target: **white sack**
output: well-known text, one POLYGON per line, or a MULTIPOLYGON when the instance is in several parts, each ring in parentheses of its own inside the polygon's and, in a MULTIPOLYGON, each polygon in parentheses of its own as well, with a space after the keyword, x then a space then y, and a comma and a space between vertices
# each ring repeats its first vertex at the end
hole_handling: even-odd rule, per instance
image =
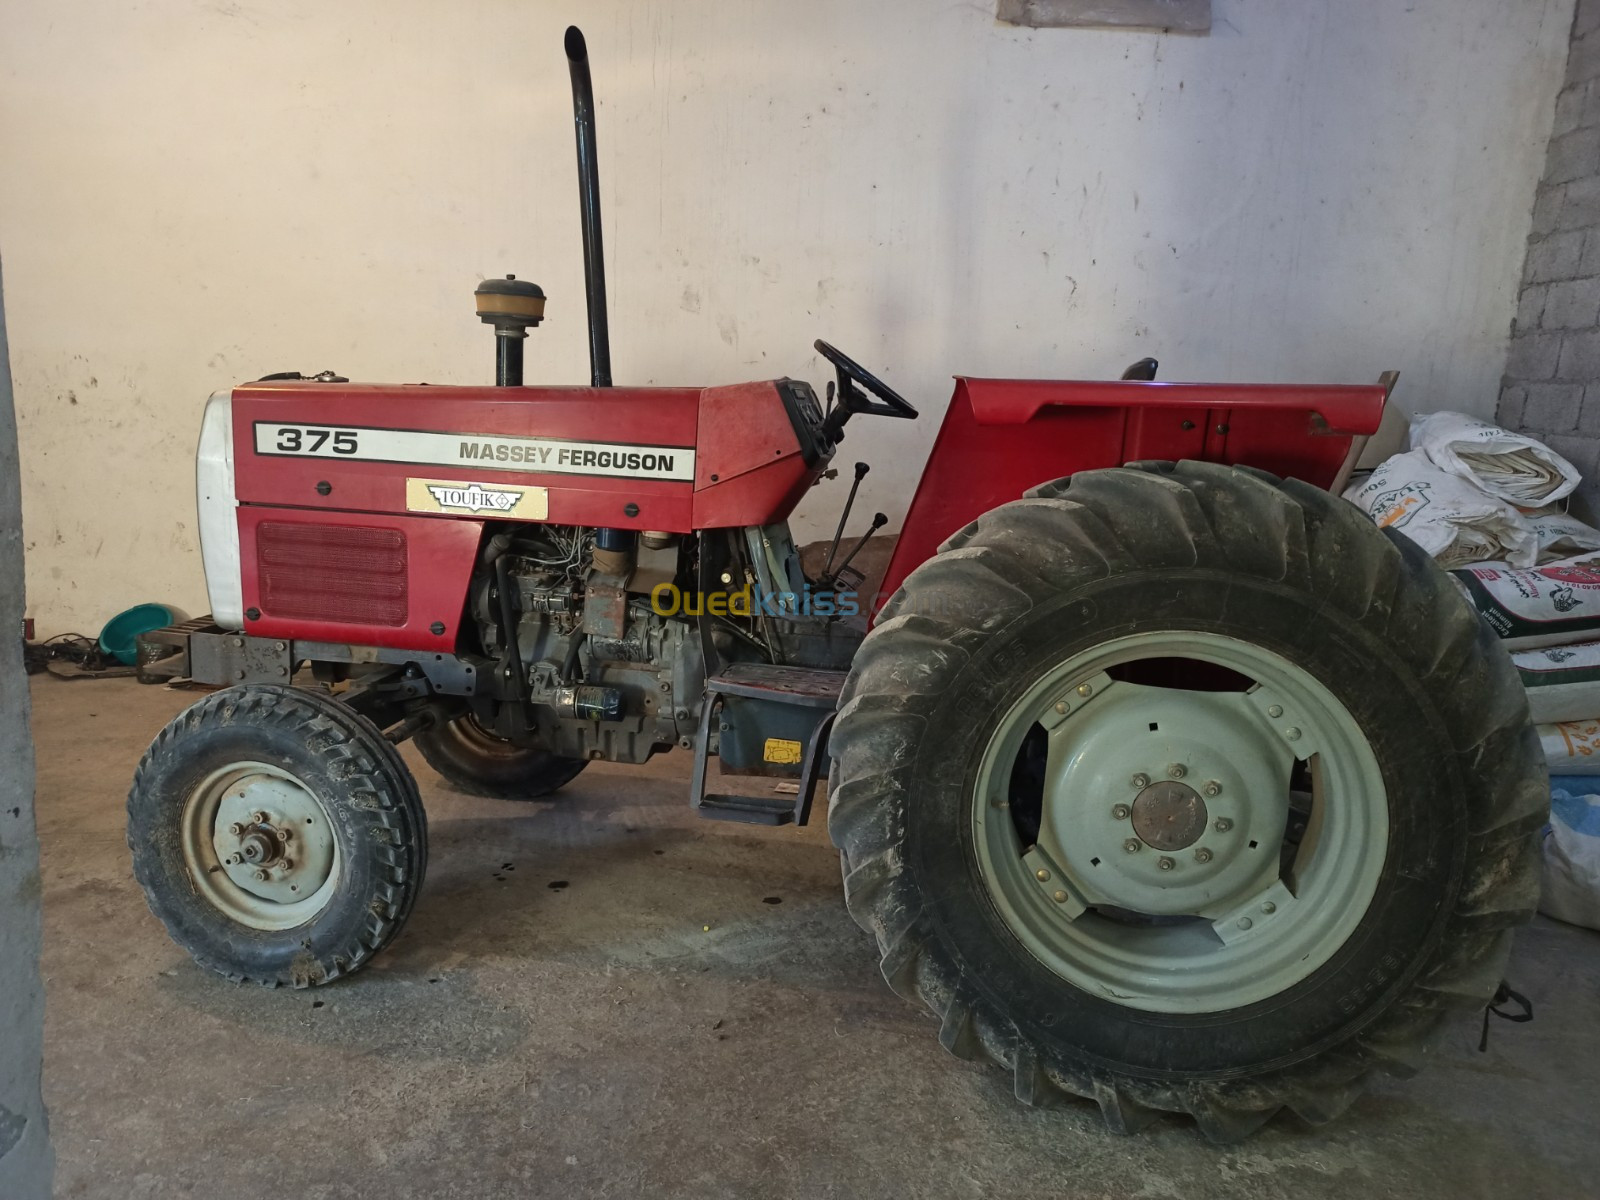
POLYGON ((1527 649, 1600 640, 1600 558, 1591 563, 1578 558, 1521 570, 1499 562, 1482 562, 1451 572, 1471 604, 1508 649, 1527 649))
POLYGON ((1569 462, 1537 440, 1459 413, 1441 412, 1421 417, 1410 426, 1411 449, 1425 453, 1432 464, 1444 471, 1470 481, 1482 491, 1527 509, 1547 505, 1570 494, 1582 479, 1579 472, 1569 462))
POLYGON ((1522 514, 1534 531, 1538 549, 1538 563, 1546 564, 1600 549, 1600 531, 1554 506, 1522 514))
POLYGON ((1531 526, 1512 506, 1488 496, 1459 477, 1440 470, 1419 450, 1391 457, 1377 467, 1368 478, 1352 485, 1343 495, 1381 526, 1402 532, 1447 568, 1487 560, 1505 560, 1517 566, 1533 566, 1538 546, 1531 526))
POLYGON ((1536 723, 1578 721, 1600 713, 1600 641, 1518 651, 1511 655, 1527 694, 1532 720, 1536 723))
POLYGON ((1550 775, 1594 775, 1600 772, 1600 719, 1591 719, 1536 725, 1550 775))
POLYGON ((1551 821, 1542 838, 1543 865, 1540 910, 1553 918, 1594 929, 1600 929, 1600 795, 1593 794, 1595 780, 1584 780, 1582 786, 1562 787, 1560 781, 1553 782, 1551 821))

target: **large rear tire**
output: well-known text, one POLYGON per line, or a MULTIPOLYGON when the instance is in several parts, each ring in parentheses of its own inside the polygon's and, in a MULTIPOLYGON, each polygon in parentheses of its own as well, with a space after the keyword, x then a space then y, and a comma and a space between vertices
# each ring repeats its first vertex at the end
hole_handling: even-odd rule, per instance
POLYGON ((587 766, 586 760, 563 757, 537 747, 518 746, 483 729, 471 714, 465 714, 446 724, 434 726, 417 734, 413 740, 423 759, 453 788, 466 794, 502 800, 532 800, 546 797, 571 781, 587 766))
POLYGON ((1164 1111, 1189 1113, 1215 1141, 1242 1139, 1284 1107, 1317 1124, 1345 1110, 1373 1071, 1414 1072, 1447 1010, 1486 1004, 1500 979, 1513 927, 1531 918, 1538 897, 1536 834, 1548 811, 1548 784, 1522 691, 1506 655, 1434 564, 1407 539, 1377 530, 1352 507, 1312 487, 1249 470, 1186 461, 1090 472, 1041 487, 959 531, 892 599, 855 659, 832 740, 831 834, 842 853, 848 909, 876 939, 889 985, 933 1009, 947 1050, 1007 1066, 1020 1101, 1049 1105, 1071 1094, 1097 1101, 1111 1129, 1131 1133, 1164 1111))

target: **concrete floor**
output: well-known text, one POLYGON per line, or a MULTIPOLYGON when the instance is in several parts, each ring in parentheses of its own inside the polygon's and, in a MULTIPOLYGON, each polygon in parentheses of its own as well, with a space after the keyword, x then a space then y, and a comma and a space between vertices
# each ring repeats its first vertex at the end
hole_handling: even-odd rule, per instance
POLYGON ((317 992, 239 988, 194 967, 148 912, 130 874, 121 813, 128 778, 149 737, 194 696, 122 681, 65 682, 34 679, 46 932, 47 1032, 46 1093, 59 1160, 58 1193, 69 1197, 658 1197, 1128 1197, 1203 1200, 1212 1197, 1580 1197, 1600 1192, 1600 935, 1542 920, 1521 938, 1511 978, 1538 1006, 1533 1025, 1494 1024, 1488 1054, 1477 1054, 1475 1021, 1452 1027, 1433 1070, 1412 1082, 1384 1082, 1331 1129, 1310 1133, 1284 1117, 1241 1148, 1214 1149, 1177 1118, 1134 1140, 1108 1135, 1091 1105, 1044 1113, 1018 1107, 1003 1073, 955 1060, 936 1045, 934 1024, 881 983, 867 941, 843 911, 836 860, 821 827, 772 831, 698 821, 686 812, 687 755, 671 755, 644 769, 592 767, 555 803, 505 804, 455 796, 414 759, 433 829, 429 877, 408 929, 365 973, 317 992))

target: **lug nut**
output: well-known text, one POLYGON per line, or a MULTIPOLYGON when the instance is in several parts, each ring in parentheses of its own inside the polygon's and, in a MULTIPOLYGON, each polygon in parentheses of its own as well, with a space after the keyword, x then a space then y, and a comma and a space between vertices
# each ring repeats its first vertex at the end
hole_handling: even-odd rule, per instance
POLYGON ((1118 804, 1113 806, 1111 812, 1114 819, 1119 820, 1125 820, 1130 816, 1131 810, 1129 806, 1125 804, 1118 804))
POLYGON ((1206 782, 1202 789, 1203 793, 1208 797, 1214 797, 1220 794, 1222 789, 1220 783, 1214 780, 1206 782))
POLYGON ((1139 851, 1142 844, 1138 838, 1129 838, 1122 844, 1126 853, 1135 853, 1139 851))
POLYGON ((242 835, 245 827, 240 822, 232 822, 229 827, 229 832, 235 836, 242 835))
POLYGON ((254 824, 266 824, 268 820, 267 814, 263 811, 257 811, 252 814, 251 819, 254 824))
POLYGON ((280 867, 286 872, 294 870, 295 865, 294 861, 288 857, 281 860, 280 867))
POLYGON ((225 865, 240 865, 243 860, 241 854, 236 853, 229 855, 225 861, 225 865))
POLYGON ((284 827, 279 833, 281 840, 287 842, 293 839, 293 830, 288 827, 284 827))
POLYGON ((1233 822, 1227 818, 1218 818, 1213 827, 1219 832, 1228 832, 1233 826, 1233 822))
POLYGON ((1168 776, 1174 779, 1181 779, 1186 775, 1187 771, 1185 765, 1180 763, 1174 763, 1167 766, 1167 772, 1168 776))
POLYGON ((1274 718, 1280 718, 1283 714, 1283 709, 1281 705, 1274 704, 1269 706, 1267 710, 1269 717, 1274 718))
POLYGON ((1093 686, 1087 683, 1078 686, 1076 689, 1077 694, 1083 698, 1087 698, 1091 696, 1093 692, 1093 686))
POLYGON ((1161 871, 1168 871, 1174 869, 1175 863, 1173 859, 1167 856, 1162 856, 1158 861, 1158 866, 1161 871))
POLYGON ((253 878, 258 881, 266 881, 268 878, 268 873, 263 869, 258 869, 253 873, 253 878))
POLYGON ((1040 869, 1035 872, 1035 878, 1042 882, 1050 880, 1050 874, 1048 870, 1040 869))
POLYGON ((1133 775, 1130 780, 1131 786, 1137 789, 1142 789, 1148 786, 1150 782, 1149 776, 1141 772, 1133 775))
POLYGON ((1195 852, 1195 860, 1202 864, 1210 862, 1213 857, 1212 851, 1204 847, 1200 847, 1195 852))

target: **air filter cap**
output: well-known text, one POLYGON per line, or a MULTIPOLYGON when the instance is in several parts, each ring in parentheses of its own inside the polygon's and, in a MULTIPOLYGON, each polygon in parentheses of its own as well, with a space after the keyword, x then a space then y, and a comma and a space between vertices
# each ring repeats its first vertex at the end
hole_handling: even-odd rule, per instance
POLYGON ((484 279, 475 290, 476 310, 481 320, 499 327, 519 328, 538 325, 542 321, 546 297, 542 289, 531 281, 519 280, 512 274, 504 278, 484 279))

